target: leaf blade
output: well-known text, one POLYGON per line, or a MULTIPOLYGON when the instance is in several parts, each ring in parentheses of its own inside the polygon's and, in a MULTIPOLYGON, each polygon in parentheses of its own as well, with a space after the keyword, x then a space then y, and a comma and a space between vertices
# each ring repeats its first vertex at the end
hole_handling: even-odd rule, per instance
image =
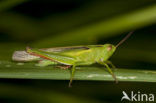
MULTIPOLYGON (((70 70, 62 70, 53 66, 44 67, 40 67, 34 66, 34 63, 28 63, 22 64, 3 61, 1 61, 0 72, 0 78, 9 78, 28 79, 43 79, 62 80, 69 80, 70 78, 70 70)), ((119 80, 120 81, 127 81, 144 82, 156 82, 156 71, 144 70, 125 69, 117 69, 116 71, 115 69, 115 74, 119 80)), ((75 80, 86 80, 103 81, 114 81, 111 75, 106 71, 104 67, 95 67, 91 66, 93 67, 77 67, 76 70, 75 76, 75 80)))

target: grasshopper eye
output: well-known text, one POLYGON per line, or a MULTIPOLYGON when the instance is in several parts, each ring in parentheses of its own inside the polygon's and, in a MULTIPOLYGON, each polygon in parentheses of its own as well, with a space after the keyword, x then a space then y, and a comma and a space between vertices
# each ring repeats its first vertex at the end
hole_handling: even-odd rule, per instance
POLYGON ((112 45, 110 45, 107 47, 107 51, 111 51, 112 49, 112 45))

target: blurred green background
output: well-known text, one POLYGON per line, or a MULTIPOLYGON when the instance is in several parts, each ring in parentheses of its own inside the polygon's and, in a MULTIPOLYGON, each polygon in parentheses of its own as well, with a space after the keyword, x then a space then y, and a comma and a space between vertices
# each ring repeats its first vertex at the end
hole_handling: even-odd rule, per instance
MULTIPOLYGON (((73 0, 4 0, 0 0, 0 65, 0 69, 4 68, 3 62, 12 62, 11 57, 14 50, 24 50, 26 46, 38 48, 78 45, 99 44, 111 43, 115 45, 130 31, 135 30, 134 34, 121 46, 117 49, 116 53, 112 56, 111 61, 119 68, 146 70, 155 70, 156 68, 156 20, 156 0, 73 0)), ((28 79, 0 79, 0 103, 74 103, 121 103, 122 91, 140 91, 144 93, 154 93, 155 91, 156 83, 132 82, 119 82, 119 84, 109 81, 74 81, 72 88, 68 88, 68 81, 64 80, 48 80, 40 79, 36 80, 28 79)))

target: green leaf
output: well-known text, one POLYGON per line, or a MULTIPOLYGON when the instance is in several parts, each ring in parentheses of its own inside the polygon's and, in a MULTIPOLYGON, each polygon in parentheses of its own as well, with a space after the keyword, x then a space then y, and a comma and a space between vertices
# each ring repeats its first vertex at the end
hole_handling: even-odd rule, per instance
MULTIPOLYGON (((33 63, 16 63, 5 61, 1 61, 0 68, 0 78, 11 78, 30 79, 45 79, 64 80, 69 80, 70 76, 70 70, 64 70, 57 68, 54 66, 42 67, 38 67, 33 63)), ((142 70, 124 69, 118 69, 114 71, 114 72, 117 77, 119 81, 130 81, 147 82, 156 82, 156 71, 142 70)), ((103 81, 105 80, 114 81, 112 77, 106 70, 104 67, 95 67, 91 66, 93 67, 77 67, 76 69, 76 73, 74 78, 77 80, 98 80, 103 81)))

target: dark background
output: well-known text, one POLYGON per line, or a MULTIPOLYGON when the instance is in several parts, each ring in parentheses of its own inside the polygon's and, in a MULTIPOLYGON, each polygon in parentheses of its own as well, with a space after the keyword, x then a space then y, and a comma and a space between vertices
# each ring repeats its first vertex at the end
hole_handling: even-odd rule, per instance
MULTIPOLYGON (((80 45, 95 44, 100 44, 109 43, 116 44, 130 31, 135 30, 134 34, 118 49, 111 59, 116 66, 121 68, 145 70, 155 70, 156 64, 156 34, 156 25, 155 23, 156 19, 152 21, 143 21, 139 24, 131 24, 125 28, 121 28, 117 29, 113 26, 108 27, 109 29, 103 32, 96 32, 91 35, 89 33, 85 35, 83 32, 87 33, 83 28, 95 26, 99 23, 105 21, 111 21, 111 18, 117 18, 123 15, 129 16, 128 15, 139 10, 145 9, 156 4, 155 0, 102 0, 55 0, 10 0, 0 0, 0 61, 11 61, 11 55, 14 50, 23 49, 28 45, 36 48, 60 46, 80 45), (135 50, 136 52, 128 51, 130 50, 135 50), (123 52, 123 50, 128 50, 127 52, 123 52)), ((74 81, 72 88, 68 88, 68 81, 59 80, 39 80, 17 79, 0 79, 0 103, 26 103, 30 102, 41 103, 61 103, 65 102, 72 103, 92 103, 115 103, 120 102, 122 95, 122 91, 126 91, 128 94, 131 91, 146 93, 155 93, 156 83, 132 82, 120 82, 116 85, 114 82, 98 81, 74 81)), ((114 25, 127 25, 122 23, 114 22, 114 25)), ((104 24, 103 29, 107 28, 107 25, 104 24)), ((138 16, 137 21, 143 17, 138 16)), ((154 15, 156 12, 156 8, 153 12, 154 15)), ((145 14, 144 16, 149 16, 145 14)))

